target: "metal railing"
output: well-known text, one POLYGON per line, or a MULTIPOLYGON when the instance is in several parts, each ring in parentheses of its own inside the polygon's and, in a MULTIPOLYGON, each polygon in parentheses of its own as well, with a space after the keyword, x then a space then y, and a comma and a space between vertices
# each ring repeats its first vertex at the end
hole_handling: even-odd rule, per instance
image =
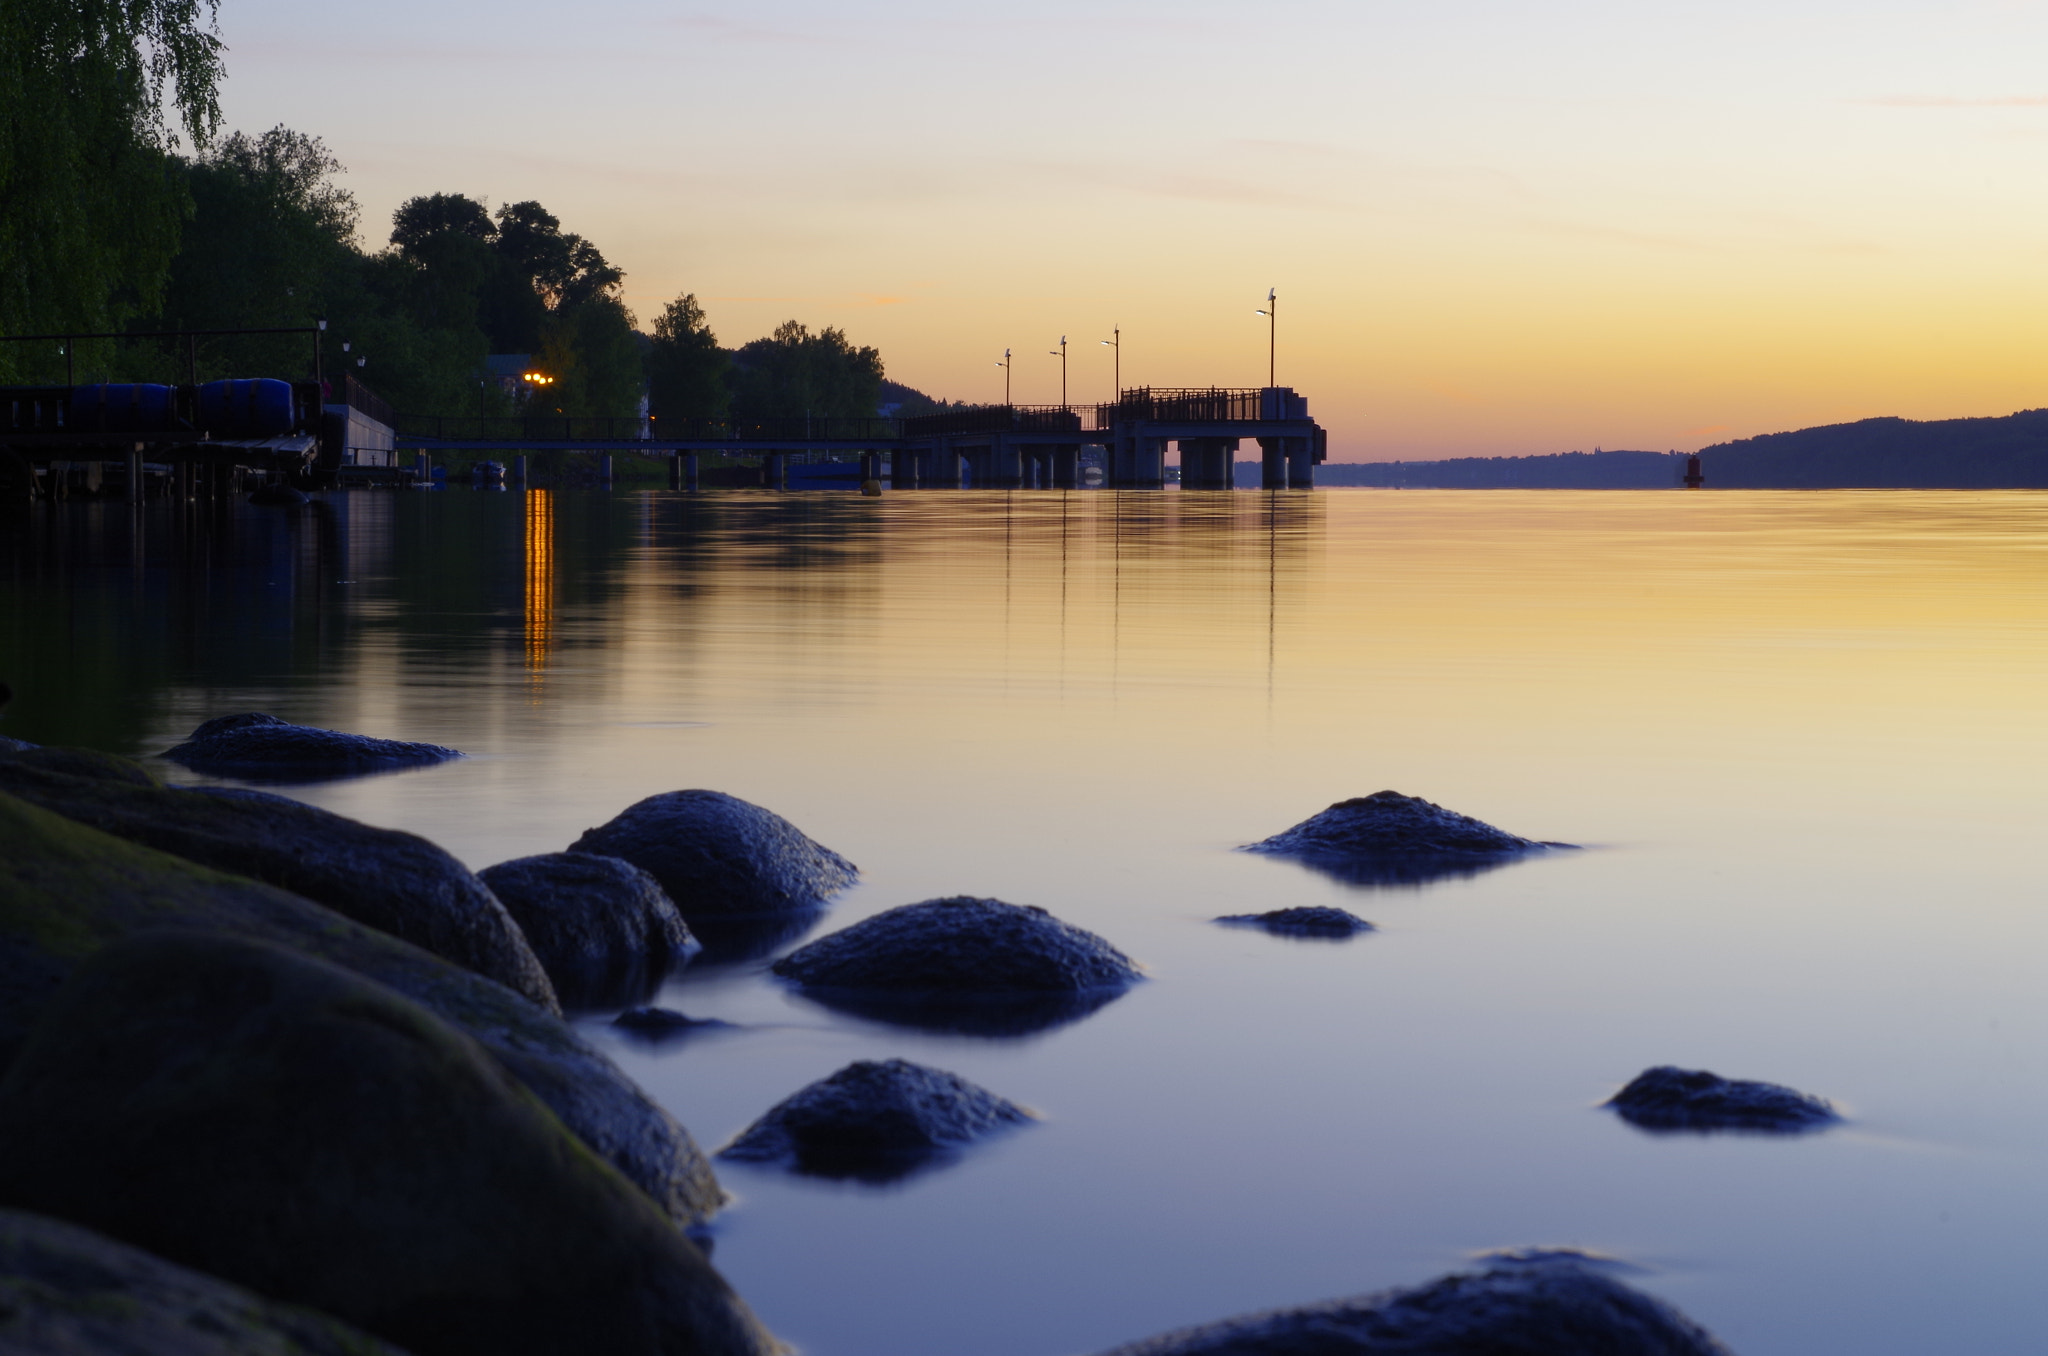
POLYGON ((997 405, 906 418, 902 420, 905 437, 938 437, 1015 432, 1020 433, 1055 433, 1097 428, 1093 421, 1097 406, 1031 406, 997 405))
POLYGON ((1135 388, 1124 391, 1116 404, 1101 407, 1099 417, 1105 426, 1116 422, 1142 420, 1188 422, 1255 422, 1267 417, 1265 392, 1259 388, 1213 388, 1135 388))
POLYGON ((889 442, 899 438, 899 420, 880 418, 797 417, 755 420, 570 416, 552 415, 466 416, 399 415, 394 428, 401 437, 485 443, 683 441, 765 444, 831 441, 854 443, 866 440, 889 442))

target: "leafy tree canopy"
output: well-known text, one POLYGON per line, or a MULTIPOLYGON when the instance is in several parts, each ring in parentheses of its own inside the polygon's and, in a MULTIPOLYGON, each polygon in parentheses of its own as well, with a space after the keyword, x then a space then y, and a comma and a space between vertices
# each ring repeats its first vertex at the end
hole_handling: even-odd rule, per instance
POLYGON ((840 329, 828 326, 814 335, 802 324, 792 319, 777 327, 772 336, 745 344, 735 356, 731 384, 733 414, 745 418, 800 417, 872 417, 876 412, 884 374, 880 352, 872 347, 855 347, 840 329))
MULTIPOLYGON (((160 294, 187 204, 168 154, 184 137, 203 149, 218 127, 222 45, 215 33, 213 0, 8 0, 0 6, 0 333, 107 329, 152 307, 160 294)), ((52 354, 24 354, 18 345, 0 345, 0 378, 49 379, 52 354)))
POLYGON ((721 348, 695 295, 687 293, 669 304, 655 321, 646 359, 651 412, 659 419, 723 419, 731 403, 727 383, 732 357, 721 348))

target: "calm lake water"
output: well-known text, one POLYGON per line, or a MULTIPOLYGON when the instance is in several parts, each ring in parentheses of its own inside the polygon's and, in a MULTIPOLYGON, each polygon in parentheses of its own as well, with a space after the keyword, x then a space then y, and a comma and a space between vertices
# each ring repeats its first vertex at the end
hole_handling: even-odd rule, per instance
POLYGON ((1429 1279, 1490 1249, 1568 1245, 1611 1254, 1744 1355, 2040 1351, 2048 1322, 2048 983, 2048 495, 2033 493, 1332 493, 524 494, 338 494, 302 513, 61 504, 0 531, 0 672, 18 692, 0 734, 149 755, 208 717, 243 710, 466 749, 459 764, 292 792, 336 812, 429 835, 474 867, 562 846, 644 794, 696 786, 774 808, 864 870, 817 931, 913 900, 965 892, 1042 905, 1142 960, 1151 980, 1086 1019, 1027 1040, 945 1038, 844 1019, 786 993, 755 965, 681 973, 659 1001, 737 1027, 654 1049, 585 1016, 590 1035, 713 1148, 781 1097, 855 1059, 900 1056, 952 1070, 1040 1112, 1043 1121, 896 1188, 842 1185, 729 1166, 714 1261, 776 1330, 814 1356, 1075 1356, 1178 1324, 1429 1279), (1231 852, 1343 798, 1391 787, 1581 851, 1419 888, 1352 889, 1293 864, 1231 852), (1783 1082, 1836 1100, 1849 1124, 1797 1140, 1645 1136, 1596 1107, 1625 1080, 1661 1062, 1783 1082), (1345 944, 1290 942, 1210 924, 1215 915, 1315 903, 1351 908, 1381 929, 1345 944))

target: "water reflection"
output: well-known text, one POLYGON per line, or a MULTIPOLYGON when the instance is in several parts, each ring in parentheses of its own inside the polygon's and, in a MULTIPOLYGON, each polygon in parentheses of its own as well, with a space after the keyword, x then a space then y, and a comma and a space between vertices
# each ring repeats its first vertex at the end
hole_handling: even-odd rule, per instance
POLYGON ((524 614, 525 662, 531 683, 530 701, 538 704, 553 637, 555 598, 554 523, 553 493, 545 489, 530 489, 525 492, 524 563, 524 614))

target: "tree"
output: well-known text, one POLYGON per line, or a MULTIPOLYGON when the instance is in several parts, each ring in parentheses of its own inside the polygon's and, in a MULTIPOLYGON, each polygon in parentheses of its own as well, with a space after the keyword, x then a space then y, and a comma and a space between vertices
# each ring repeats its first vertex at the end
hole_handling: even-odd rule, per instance
POLYGON ((753 341, 737 351, 731 385, 733 413, 743 418, 814 417, 866 418, 875 416, 884 372, 878 349, 852 346, 842 330, 829 326, 813 336, 801 323, 791 319, 778 327, 770 338, 753 341))
MULTIPOLYGON (((214 33, 212 0, 8 0, 0 6, 0 332, 114 328, 157 303, 188 204, 170 154, 184 136, 203 149, 218 128, 222 45, 214 33)), ((53 355, 23 354, 18 345, 0 345, 0 376, 48 378, 53 355)))
POLYGON ((731 399, 727 384, 731 356, 721 349, 694 294, 686 294, 669 303, 655 321, 646 360, 651 411, 658 419, 720 419, 726 415, 731 399))

